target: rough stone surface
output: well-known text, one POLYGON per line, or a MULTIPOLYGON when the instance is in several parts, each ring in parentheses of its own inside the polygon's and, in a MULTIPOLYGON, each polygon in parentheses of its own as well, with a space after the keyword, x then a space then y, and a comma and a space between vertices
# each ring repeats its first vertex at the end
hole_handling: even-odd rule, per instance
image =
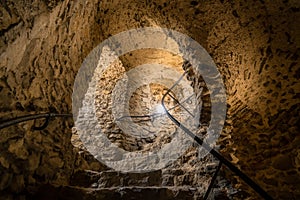
MULTIPOLYGON (((87 54, 104 39, 114 34, 133 28, 151 26, 160 26, 176 30, 189 35, 201 44, 211 55, 222 75, 226 88, 228 109, 225 124, 219 143, 222 154, 238 166, 272 195, 276 199, 299 199, 300 153, 299 125, 300 99, 299 82, 300 36, 300 4, 298 0, 252 1, 182 1, 152 0, 143 2, 134 0, 114 1, 85 1, 81 0, 71 1, 16 1, 9 0, 0 2, 0 115, 1 121, 9 118, 31 113, 48 112, 70 113, 72 89, 76 74, 87 54)), ((26 122, 0 131, 0 196, 6 199, 25 199, 24 192, 35 192, 38 185, 47 184, 67 185, 74 171, 91 169, 97 171, 108 170, 105 166, 98 162, 87 152, 70 144, 73 122, 69 119, 54 119, 44 131, 32 131, 33 122, 26 122)), ((242 189, 236 198, 258 199, 257 195, 240 180, 233 179, 231 173, 224 167, 223 174, 230 179, 235 187, 242 189)), ((112 192, 112 188, 93 193, 90 188, 86 198, 102 193, 118 199, 123 192, 112 192)), ((193 156, 188 159, 183 156, 174 166, 187 171, 192 164, 185 164, 194 161, 193 156)), ((63 191, 67 194, 83 194, 82 189, 67 188, 57 189, 49 186, 46 191, 63 191)), ((152 194, 153 188, 137 190, 126 188, 124 195, 152 194)), ((174 198, 170 189, 163 189, 156 197, 174 198)), ((128 54, 121 59, 124 64, 133 61, 128 54)), ((186 191, 175 197, 180 199, 191 194, 186 191)), ((184 177, 177 175, 176 183, 183 184, 184 177)), ((163 180, 165 184, 171 183, 173 179, 171 175, 163 180)), ((35 124, 42 124, 43 120, 37 120, 35 124)), ((136 64, 143 63, 144 58, 136 64)))

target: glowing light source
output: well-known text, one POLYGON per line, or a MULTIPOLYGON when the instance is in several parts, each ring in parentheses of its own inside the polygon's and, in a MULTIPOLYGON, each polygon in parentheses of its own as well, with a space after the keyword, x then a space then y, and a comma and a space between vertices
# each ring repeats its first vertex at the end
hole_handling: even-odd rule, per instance
POLYGON ((159 105, 156 105, 155 110, 156 113, 161 114, 165 114, 166 112, 164 108, 161 104, 157 104, 159 105))

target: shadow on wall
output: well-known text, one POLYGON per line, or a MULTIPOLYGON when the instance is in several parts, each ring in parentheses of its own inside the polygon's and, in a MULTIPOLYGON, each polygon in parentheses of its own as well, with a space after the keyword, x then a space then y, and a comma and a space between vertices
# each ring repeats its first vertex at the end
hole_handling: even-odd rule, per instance
MULTIPOLYGON (((20 2, 2 1, 0 9, 3 14, 3 22, 0 26, 0 78, 0 113, 1 119, 37 112, 48 112, 50 105, 56 112, 67 113, 71 111, 71 95, 75 76, 83 60, 92 49, 104 39, 119 32, 138 27, 159 26, 179 31, 190 36, 200 43, 212 56, 222 75, 227 90, 228 100, 228 110, 226 123, 220 142, 222 153, 235 162, 251 177, 277 199, 300 199, 299 187, 300 183, 299 118, 300 107, 299 74, 300 42, 299 1, 266 1, 250 2, 245 0, 240 2, 216 1, 147 1, 143 2, 130 0, 120 2, 121 1, 81 1, 62 1, 55 3, 51 1, 20 2)), ((76 155, 70 142, 72 121, 58 121, 42 132, 30 132, 29 127, 33 124, 24 124, 1 131, 1 149, 0 162, 1 180, 0 189, 6 188, 11 192, 18 193, 31 186, 47 182, 59 184, 67 183, 74 168, 88 168, 89 164, 83 158, 74 164, 76 155)), ((97 165, 98 170, 104 166, 97 165)))

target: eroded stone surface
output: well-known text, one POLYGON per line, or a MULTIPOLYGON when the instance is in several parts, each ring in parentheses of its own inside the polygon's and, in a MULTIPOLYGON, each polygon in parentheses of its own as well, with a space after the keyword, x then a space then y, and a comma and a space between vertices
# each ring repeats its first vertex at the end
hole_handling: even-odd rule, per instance
MULTIPOLYGON (((300 199, 299 186, 299 147, 299 48, 300 44, 299 29, 299 1, 241 1, 237 2, 221 1, 147 1, 143 2, 131 0, 121 1, 81 1, 28 1, 24 2, 2 1, 0 8, 1 13, 0 34, 0 95, 0 115, 2 119, 38 112, 71 112, 71 95, 75 76, 84 58, 99 42, 113 34, 132 28, 150 26, 159 26, 173 29, 188 34, 206 48, 219 68, 226 86, 228 109, 226 123, 220 138, 220 148, 223 155, 235 162, 276 199, 300 199), (288 162, 292 165, 282 166, 281 157, 289 154, 288 162)), ((72 121, 53 120, 47 129, 41 132, 31 131, 32 122, 23 123, 18 126, 1 130, 0 161, 1 190, 17 193, 39 183, 52 182, 59 184, 67 183, 73 170, 88 169, 102 170, 106 169, 85 151, 74 150, 70 142, 72 121)), ((177 167, 184 168, 186 162, 194 162, 193 156, 189 159, 182 158, 177 167)), ((248 190, 244 184, 237 183, 237 187, 248 190)), ((253 200, 258 198, 251 193, 253 200)))

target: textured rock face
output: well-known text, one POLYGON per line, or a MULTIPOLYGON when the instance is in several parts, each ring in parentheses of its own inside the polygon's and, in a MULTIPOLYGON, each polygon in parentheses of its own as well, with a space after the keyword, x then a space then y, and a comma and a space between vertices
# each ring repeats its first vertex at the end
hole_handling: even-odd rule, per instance
MULTIPOLYGON (((233 2, 223 1, 147 1, 143 2, 131 0, 119 1, 48 1, 38 0, 25 2, 1 1, 0 12, 0 117, 4 119, 30 113, 47 112, 70 113, 72 89, 76 74, 87 54, 104 39, 114 34, 136 27, 159 26, 176 30, 189 35, 196 40, 210 53, 222 75, 226 87, 228 108, 225 126, 219 141, 221 152, 269 192, 276 199, 299 199, 300 152, 299 125, 300 101, 299 81, 300 37, 299 28, 300 8, 299 1, 237 1, 233 2)), ((45 131, 31 131, 32 122, 27 122, 1 130, 0 145, 0 190, 10 193, 19 193, 25 190, 34 190, 34 186, 44 183, 59 184, 67 184, 72 172, 81 169, 102 170, 106 168, 84 151, 74 150, 70 142, 71 134, 72 120, 53 120, 45 131)), ((146 62, 148 58, 133 57, 125 55, 121 59, 123 63, 140 64, 146 62)), ((248 191, 247 186, 242 183, 235 184, 248 191)), ((179 168, 187 161, 179 161, 179 168)), ((192 163, 193 157, 187 160, 192 163)))

